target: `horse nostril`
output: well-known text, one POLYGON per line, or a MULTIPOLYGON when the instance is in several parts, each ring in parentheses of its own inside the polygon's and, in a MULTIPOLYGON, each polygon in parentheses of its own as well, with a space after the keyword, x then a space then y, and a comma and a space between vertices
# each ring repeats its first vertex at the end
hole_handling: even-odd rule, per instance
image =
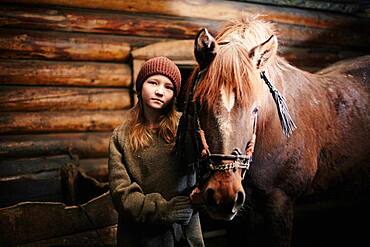
POLYGON ((240 207, 244 204, 245 198, 245 193, 243 191, 239 191, 236 195, 235 202, 234 210, 236 211, 240 209, 240 207))
POLYGON ((216 202, 214 198, 215 191, 213 189, 209 188, 206 191, 206 201, 209 206, 216 206, 216 202))

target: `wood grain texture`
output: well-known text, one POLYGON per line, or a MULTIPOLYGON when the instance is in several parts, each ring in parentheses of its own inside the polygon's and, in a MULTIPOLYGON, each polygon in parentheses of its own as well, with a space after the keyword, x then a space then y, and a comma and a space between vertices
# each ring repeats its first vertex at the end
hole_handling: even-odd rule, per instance
POLYGON ((112 132, 88 132, 84 133, 71 133, 49 134, 27 135, 4 135, 0 136, 0 158, 22 158, 69 154, 77 155, 81 158, 102 158, 108 156, 108 148, 109 142, 112 132))
POLYGON ((36 203, 25 202, 11 207, 0 209, 0 231, 2 235, 1 241, 4 246, 8 246, 57 237, 90 230, 96 228, 102 228, 117 224, 117 214, 113 207, 109 193, 106 193, 80 206, 85 210, 77 206, 67 206, 61 203, 42 202, 36 203), (89 216, 94 224, 90 223, 89 216))
POLYGON ((25 111, 50 111, 73 110, 116 110, 131 108, 131 99, 129 90, 125 89, 103 88, 52 87, 33 87, 11 86, 0 86, 0 112, 25 111))
POLYGON ((48 32, 24 30, 18 30, 0 29, 0 58, 33 59, 58 60, 94 61, 109 61, 122 62, 127 61, 131 49, 129 44, 123 39, 117 36, 105 35, 80 34, 64 32, 48 32))
POLYGON ((124 111, 118 111, 83 111, 61 112, 18 112, 4 113, 0 114, 0 134, 19 134, 42 133, 71 132, 82 132, 86 131, 101 132, 113 131, 113 129, 119 125, 125 120, 126 116, 124 111))
POLYGON ((126 64, 101 63, 89 62, 71 62, 31 60, 0 60, 0 83, 5 84, 30 85, 39 85, 78 86, 91 86, 128 87, 131 83, 131 68, 126 64))
MULTIPOLYGON (((35 0, 31 3, 36 5, 45 4, 56 5, 70 7, 77 7, 95 9, 120 11, 124 12, 133 13, 155 14, 159 15, 192 18, 198 18, 218 20, 227 20, 237 17, 242 11, 248 14, 254 14, 258 13, 262 15, 267 15, 270 20, 277 22, 298 25, 310 26, 311 27, 328 29, 335 28, 349 28, 348 23, 357 23, 356 28, 362 29, 366 27, 367 23, 366 19, 354 17, 331 13, 326 13, 304 9, 283 7, 251 3, 231 1, 197 0, 158 0, 154 3, 149 0, 123 1, 107 0, 103 1, 95 0, 77 0, 73 1, 65 0, 35 0)), ((5 2, 20 3, 24 3, 31 4, 26 0, 5 0, 5 2)))
POLYGON ((107 33, 111 34, 130 35, 134 35, 148 37, 175 38, 191 37, 195 36, 201 25, 215 28, 219 22, 205 19, 201 21, 178 18, 171 18, 164 16, 136 15, 132 14, 120 13, 100 12, 88 10, 65 9, 55 8, 49 9, 13 7, 11 8, 0 8, 0 27, 24 28, 42 30, 53 30, 74 32, 98 33, 103 34, 107 33))
POLYGON ((0 177, 4 177, 15 176, 23 174, 35 173, 39 173, 43 171, 50 171, 54 170, 59 169, 64 165, 72 161, 70 155, 56 155, 58 156, 40 157, 31 158, 15 159, 1 159, 0 162, 1 172, 0 177))
MULTIPOLYGON (((215 35, 224 21, 233 18, 240 16, 240 9, 236 10, 231 17, 223 20, 211 19, 211 16, 223 15, 218 13, 219 9, 213 5, 230 3, 225 1, 223 2, 212 2, 209 12, 205 13, 202 19, 197 16, 189 16, 184 20, 182 16, 174 18, 166 17, 166 13, 156 12, 149 12, 153 14, 161 14, 160 16, 150 15, 142 15, 107 13, 103 14, 99 12, 80 10, 48 9, 44 11, 36 8, 0 8, 0 27, 37 29, 95 33, 113 33, 115 34, 168 39, 189 39, 194 38, 196 34, 202 27, 206 27, 215 35)), ((281 21, 275 15, 282 15, 285 9, 280 9, 273 14, 267 13, 265 18, 278 24, 277 29, 280 39, 286 42, 290 45, 313 46, 333 46, 354 47, 367 50, 370 45, 370 31, 368 27, 368 20, 359 18, 347 18, 347 16, 338 16, 327 13, 318 13, 314 16, 306 17, 311 21, 301 22, 305 15, 309 15, 313 12, 309 12, 302 14, 299 10, 289 11, 289 15, 292 21, 281 21), (321 25, 311 25, 313 20, 325 23, 321 25)), ((196 12, 198 8, 193 9, 189 6, 183 13, 191 13, 196 12)), ((250 14, 261 13, 257 8, 255 11, 245 12, 250 14)), ((267 7, 262 5, 261 8, 267 7)), ((207 5, 203 8, 207 9, 207 5)))
POLYGON ((117 230, 117 224, 105 227, 72 234, 43 240, 37 241, 31 243, 21 244, 16 246, 21 247, 39 247, 60 246, 80 246, 83 239, 83 245, 88 246, 117 246, 116 234, 117 230))

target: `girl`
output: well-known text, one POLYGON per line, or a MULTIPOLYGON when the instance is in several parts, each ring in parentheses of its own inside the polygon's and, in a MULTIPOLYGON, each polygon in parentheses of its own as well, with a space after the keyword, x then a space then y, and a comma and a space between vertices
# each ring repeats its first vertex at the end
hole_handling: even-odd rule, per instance
POLYGON ((114 206, 119 214, 117 237, 117 245, 126 247, 133 246, 204 246, 198 213, 193 212, 189 198, 186 194, 186 189, 191 188, 195 182, 195 175, 186 168, 180 165, 172 151, 179 117, 175 109, 175 99, 179 92, 181 83, 181 74, 175 63, 165 57, 156 57, 145 62, 138 75, 136 83, 136 89, 138 97, 138 102, 129 112, 126 121, 114 130, 110 143, 109 152, 109 178, 110 190, 114 206))

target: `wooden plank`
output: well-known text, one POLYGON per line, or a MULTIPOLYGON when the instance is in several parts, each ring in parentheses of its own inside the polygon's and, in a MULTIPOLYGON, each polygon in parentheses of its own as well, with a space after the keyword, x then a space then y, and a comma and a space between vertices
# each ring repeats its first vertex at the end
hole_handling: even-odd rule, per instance
MULTIPOLYGON (((284 57, 295 66, 302 68, 313 67, 320 68, 342 59, 358 56, 362 54, 361 52, 357 51, 346 50, 335 48, 317 48, 313 47, 309 48, 288 46, 280 45, 279 50, 279 54, 284 57)), ((133 65, 133 76, 136 77, 142 63, 149 58, 161 55, 161 54, 167 56, 178 64, 183 65, 193 65, 196 63, 193 54, 193 40, 178 40, 174 41, 159 42, 132 51, 132 56, 134 60, 133 65)))
POLYGON ((128 87, 131 83, 131 70, 128 64, 101 63, 87 62, 71 62, 31 60, 6 60, 0 60, 0 83, 7 84, 30 85, 47 85, 70 86, 97 86, 120 87, 128 87))
POLYGON ((110 61, 123 62, 128 59, 130 52, 130 45, 123 39, 118 36, 103 35, 80 34, 64 32, 54 32, 50 31, 46 32, 39 31, 19 30, 0 29, 0 58, 33 59, 62 60, 95 61, 110 61))
POLYGON ((101 158, 97 159, 80 159, 79 162, 79 169, 83 172, 89 176, 93 177, 99 181, 102 182, 107 182, 108 180, 108 158, 101 158))
POLYGON ((108 156, 108 148, 109 142, 112 132, 100 132, 96 133, 92 132, 90 133, 66 133, 60 134, 26 135, 4 135, 0 136, 0 158, 14 158, 31 157, 48 156, 66 154, 70 154, 77 155, 81 158, 100 158, 108 156))
POLYGON ((136 49, 132 51, 132 55, 133 59, 137 59, 144 60, 154 57, 162 55, 162 56, 166 56, 172 60, 176 61, 187 60, 195 62, 194 53, 194 42, 193 38, 188 40, 180 40, 164 42, 160 42, 153 44, 147 46, 142 48, 136 49))
POLYGON ((0 173, 0 177, 7 177, 20 175, 24 174, 45 172, 54 170, 59 169, 64 165, 71 161, 71 157, 68 155, 56 155, 58 156, 40 157, 33 158, 13 159, 1 159, 0 162, 1 171, 0 173))
POLYGON ((358 2, 354 3, 349 1, 330 1, 304 0, 306 1, 296 0, 251 0, 253 1, 245 0, 240 0, 238 1, 244 2, 249 1, 247 2, 252 2, 264 4, 270 4, 278 6, 286 6, 300 8, 320 10, 327 11, 333 11, 342 13, 355 14, 360 10, 360 5, 358 2))
POLYGON ((84 111, 62 112, 20 112, 2 113, 0 116, 0 134, 46 133, 65 132, 82 132, 86 131, 103 132, 111 131, 125 120, 125 111, 84 111))
POLYGON ((0 228, 2 245, 7 246, 22 244, 45 239, 49 239, 95 229, 97 229, 117 224, 117 214, 112 205, 110 194, 108 192, 80 206, 66 206, 61 203, 42 202, 36 203, 24 202, 11 207, 0 209, 0 228))
POLYGON ((10 206, 23 201, 62 201, 61 181, 61 177, 60 170, 56 169, 49 171, 44 171, 39 173, 35 173, 19 175, 10 177, 4 177, 0 178, 0 207, 5 207, 10 206))
POLYGON ((281 46, 279 49, 279 54, 292 64, 302 69, 305 68, 323 68, 335 62, 343 59, 352 58, 358 56, 363 55, 363 53, 359 51, 347 50, 339 49, 331 48, 333 49, 325 48, 313 48, 291 47, 281 46))
POLYGON ((60 9, 56 8, 50 9, 15 7, 15 8, 0 7, 0 27, 30 29, 68 31, 106 34, 104 33, 126 35, 134 35, 148 37, 175 38, 194 37, 202 25, 215 28, 219 22, 215 21, 202 20, 201 22, 194 20, 178 19, 161 16, 136 15, 123 13, 95 12, 79 9, 60 9))
POLYGON ((84 88, 62 87, 33 87, 11 86, 0 86, 0 112, 11 111, 44 111, 77 110, 116 110, 131 108, 131 101, 129 89, 107 88, 84 88))
POLYGON ((60 246, 115 246, 117 245, 116 241, 117 225, 113 225, 106 227, 73 234, 54 238, 18 245, 18 247, 39 247, 60 246))
MULTIPOLYGON (((105 32, 146 37, 186 39, 193 38, 201 27, 207 27, 212 33, 216 33, 223 20, 219 20, 205 19, 210 17, 213 11, 216 16, 220 10, 212 5, 218 5, 218 2, 211 2, 209 12, 205 13, 202 19, 198 19, 198 16, 190 16, 194 19, 181 19, 167 18, 163 16, 144 15, 146 16, 105 13, 71 10, 49 9, 44 10, 32 8, 23 9, 6 7, 0 9, 0 26, 6 27, 40 29, 103 33, 105 32)), ((311 12, 302 14, 298 10, 288 14, 296 21, 290 22, 277 20, 273 15, 267 15, 266 19, 271 20, 278 23, 278 30, 281 40, 286 40, 287 44, 294 45, 300 44, 307 46, 317 45, 322 46, 331 46, 336 45, 346 47, 354 47, 368 50, 370 45, 370 31, 367 26, 368 22, 366 19, 352 18, 320 13, 310 17, 327 24, 321 26, 315 25, 310 25, 310 21, 302 22, 297 17, 301 18, 311 12)), ((240 16, 240 9, 235 10, 230 18, 234 18, 240 16)), ((256 9, 256 11, 247 11, 246 13, 251 14, 262 13, 256 9)), ((283 9, 280 9, 274 15, 283 15, 283 9)), ((192 9, 188 6, 188 11, 192 13, 199 8, 192 9)), ((181 1, 180 5, 187 4, 181 1)), ((226 1, 219 3, 226 4, 226 1)), ((207 5, 203 8, 207 9, 207 5)))
POLYGON ((281 7, 251 3, 231 1, 193 0, 195 1, 169 0, 157 0, 155 4, 150 1, 145 0, 127 1, 123 1, 107 0, 103 1, 89 0, 77 0, 73 1, 65 0, 34 0, 30 2, 26 0, 5 0, 4 2, 33 4, 37 5, 44 4, 74 7, 121 11, 135 13, 156 14, 166 16, 170 16, 190 18, 197 18, 219 20, 228 20, 239 16, 242 11, 248 14, 259 14, 268 16, 268 19, 281 23, 296 25, 302 25, 316 28, 331 29, 341 29, 345 28, 355 30, 362 30, 366 32, 370 32, 367 27, 368 23, 367 18, 360 18, 316 11, 293 8, 281 7))

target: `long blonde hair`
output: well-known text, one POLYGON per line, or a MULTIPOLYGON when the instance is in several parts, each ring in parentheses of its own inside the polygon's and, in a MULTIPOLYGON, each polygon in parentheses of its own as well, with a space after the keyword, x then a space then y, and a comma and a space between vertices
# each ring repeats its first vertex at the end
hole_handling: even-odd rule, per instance
POLYGON ((129 112, 127 126, 130 131, 128 132, 129 144, 134 153, 144 148, 149 146, 153 138, 153 135, 157 135, 161 137, 164 141, 172 146, 174 145, 175 138, 176 134, 179 115, 175 108, 175 97, 172 101, 164 110, 160 120, 158 132, 153 131, 148 125, 144 116, 143 103, 140 97, 138 102, 129 112))

